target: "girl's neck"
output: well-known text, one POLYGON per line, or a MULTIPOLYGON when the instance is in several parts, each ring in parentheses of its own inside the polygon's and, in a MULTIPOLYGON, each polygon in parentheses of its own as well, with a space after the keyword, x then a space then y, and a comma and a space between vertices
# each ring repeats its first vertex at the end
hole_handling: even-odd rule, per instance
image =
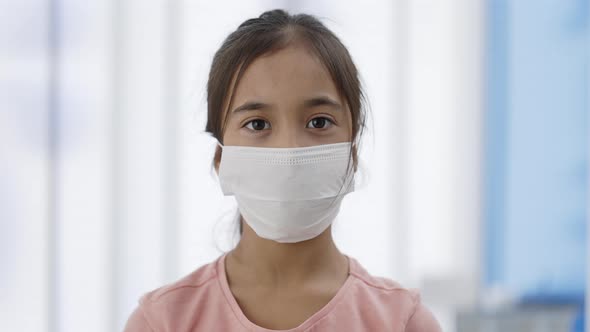
POLYGON ((348 274, 348 260, 338 249, 333 240, 330 227, 318 236, 312 239, 295 243, 281 243, 259 237, 246 223, 242 222, 242 236, 237 246, 229 253, 230 259, 241 271, 246 279, 250 279, 259 283, 278 285, 302 283, 312 279, 325 277, 332 278, 336 275, 348 274))

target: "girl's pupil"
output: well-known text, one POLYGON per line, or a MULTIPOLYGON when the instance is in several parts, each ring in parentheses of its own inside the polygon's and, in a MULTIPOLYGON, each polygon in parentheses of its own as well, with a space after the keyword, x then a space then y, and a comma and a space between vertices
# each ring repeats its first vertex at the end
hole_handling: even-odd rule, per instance
POLYGON ((256 130, 260 130, 264 129, 265 125, 265 124, 264 120, 253 120, 252 125, 253 129, 256 130))
POLYGON ((318 128, 323 128, 325 125, 325 118, 316 118, 312 120, 313 127, 318 128))

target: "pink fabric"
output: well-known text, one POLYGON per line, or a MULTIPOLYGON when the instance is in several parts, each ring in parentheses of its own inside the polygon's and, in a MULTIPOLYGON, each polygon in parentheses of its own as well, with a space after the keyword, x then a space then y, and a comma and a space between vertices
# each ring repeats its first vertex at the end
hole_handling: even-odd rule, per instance
MULTIPOLYGON (((244 315, 231 292, 225 274, 225 253, 215 261, 203 266, 176 282, 159 288, 145 294, 139 300, 139 304, 127 321, 125 332, 147 332, 220 331, 254 331, 261 332, 278 331, 263 328, 254 324, 244 315)), ((297 332, 310 331, 353 331, 438 332, 442 330, 429 310, 421 304, 419 295, 416 291, 405 289, 389 279, 371 276, 354 258, 347 256, 349 260, 349 276, 334 298, 320 310, 296 328, 281 331, 297 332)))

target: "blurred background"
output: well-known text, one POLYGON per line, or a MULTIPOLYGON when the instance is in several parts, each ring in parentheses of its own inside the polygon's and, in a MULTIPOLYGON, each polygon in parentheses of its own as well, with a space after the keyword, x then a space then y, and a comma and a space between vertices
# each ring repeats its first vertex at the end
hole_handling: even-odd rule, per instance
POLYGON ((210 166, 216 141, 204 133, 206 111, 205 84, 213 55, 225 37, 243 21, 275 7, 316 15, 344 41, 358 66, 370 101, 372 117, 362 150, 363 184, 346 198, 333 232, 339 249, 356 258, 371 272, 420 289, 424 300, 447 331, 583 331, 590 311, 583 303, 589 288, 588 263, 590 40, 590 0, 470 0, 314 1, 44 0, 0 0, 0 325, 3 331, 120 331, 143 293, 176 280, 231 249, 237 240, 232 215, 236 207, 231 197, 223 197, 210 166))

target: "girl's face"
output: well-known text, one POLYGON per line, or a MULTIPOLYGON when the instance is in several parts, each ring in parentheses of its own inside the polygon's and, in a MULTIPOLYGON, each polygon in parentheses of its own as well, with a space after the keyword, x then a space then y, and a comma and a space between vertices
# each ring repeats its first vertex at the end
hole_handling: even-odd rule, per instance
POLYGON ((315 56, 303 46, 295 43, 281 50, 261 57, 253 61, 245 71, 237 87, 229 112, 223 138, 224 145, 267 147, 302 147, 351 141, 352 126, 350 112, 345 102, 341 97, 329 73, 315 56))

